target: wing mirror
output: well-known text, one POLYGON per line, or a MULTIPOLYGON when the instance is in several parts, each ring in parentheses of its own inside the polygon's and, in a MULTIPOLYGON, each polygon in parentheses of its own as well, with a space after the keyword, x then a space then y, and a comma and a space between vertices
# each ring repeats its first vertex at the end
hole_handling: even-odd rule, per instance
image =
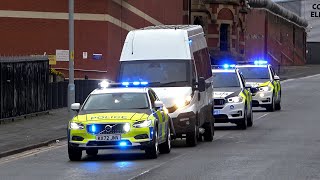
POLYGON ((155 101, 155 108, 158 109, 162 109, 164 105, 162 101, 155 101))
POLYGON ((198 88, 200 92, 201 92, 205 91, 206 85, 205 78, 204 77, 200 77, 198 81, 199 81, 198 84, 198 88))
POLYGON ((274 76, 274 80, 279 81, 280 79, 280 77, 276 75, 274 76))
POLYGON ((80 103, 74 103, 72 104, 71 105, 71 110, 75 111, 79 111, 80 109, 80 103))

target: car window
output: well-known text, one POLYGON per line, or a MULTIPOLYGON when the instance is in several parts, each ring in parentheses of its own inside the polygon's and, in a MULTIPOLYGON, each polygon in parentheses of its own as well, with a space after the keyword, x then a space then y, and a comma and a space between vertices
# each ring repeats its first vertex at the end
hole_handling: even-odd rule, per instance
POLYGON ((145 109, 149 108, 148 101, 146 93, 107 93, 103 94, 96 94, 90 95, 88 99, 84 105, 82 110, 86 111, 105 110, 115 110, 136 109, 145 109))
POLYGON ((246 80, 247 79, 270 79, 269 69, 266 67, 240 67, 238 68, 246 80))
POLYGON ((235 87, 240 87, 240 82, 238 77, 236 73, 224 72, 220 72, 222 73, 213 73, 213 83, 215 88, 235 87))

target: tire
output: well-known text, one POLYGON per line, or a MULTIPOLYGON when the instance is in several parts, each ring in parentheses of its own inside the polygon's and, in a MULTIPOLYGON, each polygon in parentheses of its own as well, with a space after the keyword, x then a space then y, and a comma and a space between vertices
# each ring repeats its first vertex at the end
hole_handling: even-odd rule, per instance
POLYGON ((68 154, 70 161, 80 161, 82 157, 82 150, 79 149, 75 147, 73 147, 70 145, 68 145, 68 154))
POLYGON ((150 159, 156 159, 158 157, 159 153, 158 135, 158 130, 155 128, 153 135, 153 141, 151 146, 146 148, 145 151, 146 157, 150 159))
POLYGON ((98 152, 98 149, 88 149, 87 151, 86 149, 86 154, 90 156, 97 156, 98 152))
POLYGON ((266 108, 268 112, 274 112, 275 110, 275 103, 276 105, 275 101, 275 97, 273 94, 272 100, 272 104, 267 106, 266 108))
POLYGON ((203 127, 204 127, 205 131, 203 135, 204 136, 204 140, 208 142, 214 141, 213 140, 213 133, 214 129, 211 119, 210 122, 206 122, 203 127))
POLYGON ((247 122, 247 126, 250 127, 254 126, 253 125, 253 116, 252 107, 251 105, 250 116, 248 118, 247 122))
POLYGON ((159 145, 159 149, 160 153, 165 154, 166 154, 170 153, 171 149, 171 135, 170 128, 168 125, 167 132, 166 142, 159 145))
POLYGON ((195 129, 191 132, 188 132, 186 135, 186 144, 191 147, 195 147, 197 145, 198 135, 197 125, 195 123, 194 128, 195 129))
POLYGON ((279 103, 278 101, 275 105, 275 110, 281 110, 281 93, 280 96, 279 103))
POLYGON ((244 116, 242 120, 241 118, 241 122, 237 124, 238 128, 242 130, 246 130, 247 128, 247 124, 248 120, 247 115, 247 107, 244 112, 244 116))

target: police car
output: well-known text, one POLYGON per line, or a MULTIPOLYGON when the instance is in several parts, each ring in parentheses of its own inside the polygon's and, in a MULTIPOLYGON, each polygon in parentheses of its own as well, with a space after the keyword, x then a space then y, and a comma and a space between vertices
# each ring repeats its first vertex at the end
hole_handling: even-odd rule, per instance
POLYGON ((240 71, 243 75, 246 81, 247 85, 251 85, 252 87, 256 87, 257 90, 252 92, 253 98, 253 107, 262 107, 267 109, 267 111, 273 111, 281 109, 281 89, 280 78, 276 74, 271 65, 267 61, 261 60, 263 61, 254 61, 254 64, 238 65, 236 66, 240 71))
POLYGON ((214 104, 214 116, 217 123, 225 123, 229 122, 237 124, 238 128, 245 129, 249 126, 250 128, 253 124, 252 101, 252 97, 250 91, 245 85, 245 81, 242 75, 240 74, 238 69, 234 69, 235 65, 231 65, 225 64, 222 68, 218 66, 213 66, 212 72, 213 76, 214 94, 213 92, 214 104))
POLYGON ((96 156, 99 149, 126 149, 137 148, 145 151, 148 158, 157 158, 159 153, 169 153, 171 148, 171 139, 170 132, 174 132, 171 120, 167 113, 166 109, 153 90, 147 87, 142 88, 137 86, 147 86, 148 82, 126 82, 115 84, 110 84, 105 81, 100 83, 101 87, 93 91, 87 98, 82 106, 78 103, 72 104, 71 109, 77 111, 77 115, 69 122, 68 131, 68 152, 70 161, 77 161, 81 160, 83 150, 86 150, 87 155, 96 156), (125 86, 123 87, 114 87, 112 86, 125 86))

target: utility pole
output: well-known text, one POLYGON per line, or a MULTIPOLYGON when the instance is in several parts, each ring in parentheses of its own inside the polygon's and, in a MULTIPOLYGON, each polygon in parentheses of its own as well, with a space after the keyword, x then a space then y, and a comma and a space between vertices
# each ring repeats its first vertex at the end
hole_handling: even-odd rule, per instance
POLYGON ((75 102, 75 93, 74 74, 74 0, 69 0, 69 75, 68 94, 68 107, 70 118, 72 118, 74 113, 72 112, 71 108, 71 104, 75 102))

